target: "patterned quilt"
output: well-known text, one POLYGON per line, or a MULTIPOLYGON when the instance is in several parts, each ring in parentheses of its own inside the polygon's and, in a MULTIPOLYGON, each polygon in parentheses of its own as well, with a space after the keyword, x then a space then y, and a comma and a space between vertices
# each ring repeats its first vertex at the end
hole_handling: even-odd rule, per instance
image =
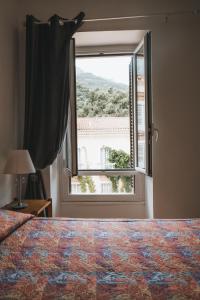
POLYGON ((110 220, 50 219, 34 218, 27 221, 15 230, 0 243, 0 299, 28 299, 32 300, 37 299, 95 300, 107 300, 150 299, 167 300, 200 299, 200 219, 186 220, 110 220))
POLYGON ((33 217, 33 215, 20 213, 17 213, 13 211, 11 211, 0 209, 0 242, 7 236, 24 223, 33 217))

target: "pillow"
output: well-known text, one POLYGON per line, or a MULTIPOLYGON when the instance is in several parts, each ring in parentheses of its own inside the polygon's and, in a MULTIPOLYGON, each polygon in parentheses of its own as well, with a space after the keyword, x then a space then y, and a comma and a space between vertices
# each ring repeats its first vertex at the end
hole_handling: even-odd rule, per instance
POLYGON ((4 239, 10 234, 23 224, 28 220, 34 217, 34 216, 30 214, 26 214, 18 212, 5 210, 4 209, 0 209, 0 242, 4 239))

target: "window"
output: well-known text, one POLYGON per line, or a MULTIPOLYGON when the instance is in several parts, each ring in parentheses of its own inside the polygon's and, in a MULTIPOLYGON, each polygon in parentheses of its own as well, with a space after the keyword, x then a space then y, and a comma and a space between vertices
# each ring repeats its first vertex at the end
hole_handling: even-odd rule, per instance
MULTIPOLYGON (((75 181, 80 181, 82 194, 99 194, 103 193, 124 194, 132 194, 134 179, 131 173, 131 163, 132 159, 130 149, 131 140, 130 125, 130 116, 129 83, 129 66, 131 59, 131 55, 126 56, 82 57, 76 59, 76 68, 77 78, 76 76, 77 87, 76 91, 77 97, 76 101, 77 127, 78 166, 80 176, 71 179, 71 185, 75 181), (119 77, 121 74, 121 82, 117 82, 106 77, 112 67, 115 67, 119 77), (123 176, 123 171, 129 172, 128 176, 123 176), (107 182, 102 182, 105 178, 107 182), (115 172, 110 174, 109 171, 115 172)), ((73 195, 73 190, 71 187, 71 192, 73 195)))
POLYGON ((134 98, 135 105, 135 109, 136 113, 135 118, 136 123, 135 130, 135 168, 143 171, 148 175, 152 175, 152 127, 151 104, 151 34, 147 33, 145 37, 143 42, 139 45, 135 52, 133 60, 134 60, 134 67, 133 65, 134 73, 135 99, 134 98))
POLYGON ((72 107, 73 117, 71 117, 73 132, 71 132, 71 149, 74 157, 77 155, 78 176, 71 176, 69 183, 69 190, 71 195, 79 193, 81 195, 99 195, 103 194, 116 195, 125 195, 133 197, 134 193, 135 183, 134 176, 136 171, 147 172, 148 176, 151 171, 150 158, 151 154, 149 148, 151 140, 151 119, 148 114, 150 114, 150 81, 147 76, 150 76, 150 65, 147 64, 147 52, 146 47, 150 48, 147 36, 132 55, 122 55, 84 56, 76 58, 76 100, 74 106, 72 107))
POLYGON ((100 157, 101 165, 101 169, 111 169, 113 168, 113 164, 109 162, 109 148, 105 146, 103 146, 100 150, 100 157))

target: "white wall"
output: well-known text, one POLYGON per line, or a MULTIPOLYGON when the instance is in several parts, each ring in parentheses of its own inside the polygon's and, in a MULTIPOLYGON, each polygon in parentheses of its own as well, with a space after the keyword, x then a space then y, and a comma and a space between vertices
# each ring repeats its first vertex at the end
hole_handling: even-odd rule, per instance
POLYGON ((154 121, 155 125, 159 130, 159 136, 158 143, 154 143, 154 180, 153 184, 154 196, 154 216, 167 218, 188 217, 196 217, 200 216, 199 186, 200 152, 199 126, 200 100, 200 87, 199 83, 200 61, 200 24, 191 21, 185 24, 178 23, 174 26, 169 24, 160 30, 155 31, 153 35, 153 44, 160 46, 153 48, 154 69, 153 73, 154 97, 154 121))
MULTIPOLYGON (((200 148, 199 130, 200 94, 199 76, 200 64, 200 17, 186 16, 169 18, 168 23, 161 17, 145 19, 107 22, 87 23, 80 30, 92 30, 137 29, 152 29, 152 44, 153 116, 155 127, 159 128, 159 141, 153 143, 153 170, 154 216, 163 218, 182 217, 194 217, 199 216, 200 212, 199 190, 200 148)), ((33 14, 38 18, 44 20, 56 13, 64 17, 72 18, 81 10, 85 11, 87 19, 94 18, 124 16, 171 11, 171 12, 192 9, 200 7, 199 1, 184 0, 164 1, 159 0, 151 1, 145 0, 103 1, 82 1, 78 0, 70 1, 63 0, 55 1, 23 0, 21 10, 21 22, 25 21, 25 14, 33 14)))
POLYGON ((146 217, 145 210, 145 205, 143 201, 143 203, 137 202, 133 203, 111 202, 76 202, 72 203, 68 202, 63 203, 62 201, 61 206, 61 216, 79 218, 144 218, 146 217))

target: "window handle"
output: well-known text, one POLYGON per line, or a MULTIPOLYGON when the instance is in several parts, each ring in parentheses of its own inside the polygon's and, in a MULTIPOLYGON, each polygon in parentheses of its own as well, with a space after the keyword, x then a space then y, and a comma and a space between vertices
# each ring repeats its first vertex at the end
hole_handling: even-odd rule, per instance
POLYGON ((156 127, 154 130, 155 140, 157 142, 159 138, 159 131, 156 127))
POLYGON ((158 142, 159 136, 159 129, 154 126, 154 124, 152 124, 152 136, 156 137, 155 138, 155 141, 158 142))

